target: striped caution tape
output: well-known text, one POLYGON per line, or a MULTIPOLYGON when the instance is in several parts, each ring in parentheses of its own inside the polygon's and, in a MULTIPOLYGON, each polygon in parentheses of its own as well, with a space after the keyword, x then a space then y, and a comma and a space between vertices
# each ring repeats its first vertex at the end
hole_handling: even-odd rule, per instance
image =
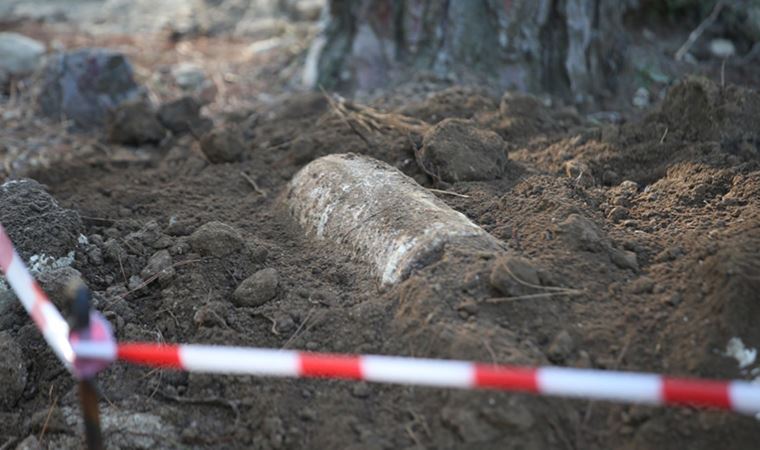
POLYGON ((284 377, 323 378, 471 389, 481 388, 590 399, 674 406, 683 405, 726 409, 745 414, 760 415, 760 385, 742 381, 722 381, 665 377, 655 374, 552 367, 539 368, 483 364, 461 361, 366 355, 341 355, 239 347, 192 345, 162 345, 150 343, 131 343, 115 344, 106 320, 95 312, 92 317, 94 325, 85 333, 70 333, 69 326, 32 277, 12 245, 2 225, 0 225, 0 265, 9 283, 55 353, 73 374, 90 376, 116 359, 138 364, 199 372, 284 377))
POLYGON ((36 282, 29 272, 23 261, 14 248, 4 228, 0 224, 0 267, 5 275, 8 282, 26 310, 35 323, 50 347, 68 370, 73 370, 74 353, 69 342, 69 327, 67 323, 36 282))
POLYGON ((482 364, 460 361, 370 355, 364 356, 340 355, 239 347, 192 345, 163 345, 148 343, 127 343, 109 346, 85 343, 74 347, 78 357, 116 359, 138 364, 197 372, 285 377, 323 378, 471 389, 481 388, 590 399, 650 404, 655 405, 708 407, 732 410, 740 413, 755 415, 760 413, 760 385, 742 381, 722 381, 665 377, 654 374, 553 367, 532 368, 515 366, 482 364))

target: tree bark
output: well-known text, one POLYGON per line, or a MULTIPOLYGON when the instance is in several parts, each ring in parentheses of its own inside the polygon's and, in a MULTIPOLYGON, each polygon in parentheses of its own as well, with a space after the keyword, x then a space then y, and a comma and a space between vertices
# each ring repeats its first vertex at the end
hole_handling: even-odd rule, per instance
POLYGON ((626 42, 622 24, 624 12, 637 4, 637 0, 329 0, 324 12, 321 33, 312 45, 304 74, 304 83, 315 87, 372 89, 406 77, 417 71, 431 71, 439 76, 476 74, 490 79, 506 89, 548 92, 576 102, 584 102, 591 96, 615 88, 613 75, 621 69, 626 42))

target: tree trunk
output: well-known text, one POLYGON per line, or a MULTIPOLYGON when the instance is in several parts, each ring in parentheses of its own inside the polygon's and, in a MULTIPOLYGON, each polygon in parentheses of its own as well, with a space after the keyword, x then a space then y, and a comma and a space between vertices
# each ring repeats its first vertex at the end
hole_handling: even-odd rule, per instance
POLYGON ((575 102, 584 102, 592 95, 614 90, 614 75, 621 69, 626 40, 622 25, 623 14, 638 0, 329 0, 324 12, 321 33, 311 46, 303 81, 314 87, 371 89, 408 76, 417 71, 431 71, 440 76, 476 74, 487 77, 507 89, 548 92, 575 102))

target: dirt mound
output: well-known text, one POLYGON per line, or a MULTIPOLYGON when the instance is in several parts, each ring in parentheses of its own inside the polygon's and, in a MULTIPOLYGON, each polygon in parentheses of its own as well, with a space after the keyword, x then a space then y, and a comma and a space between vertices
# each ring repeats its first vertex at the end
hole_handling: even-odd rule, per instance
POLYGON ((38 258, 42 255, 57 258, 65 257, 76 248, 83 228, 79 214, 75 211, 61 207, 42 185, 33 180, 25 179, 9 181, 0 186, 0 220, 23 258, 27 260, 35 254, 38 258))
POLYGON ((572 136, 557 139, 550 147, 531 153, 531 159, 556 171, 564 171, 569 163, 587 168, 584 175, 597 184, 613 185, 625 180, 632 180, 642 184, 652 183, 665 175, 670 167, 680 162, 699 163, 719 168, 726 168, 743 164, 757 164, 760 159, 760 96, 757 91, 732 85, 723 87, 705 78, 687 78, 670 89, 661 106, 640 121, 574 132, 572 136))

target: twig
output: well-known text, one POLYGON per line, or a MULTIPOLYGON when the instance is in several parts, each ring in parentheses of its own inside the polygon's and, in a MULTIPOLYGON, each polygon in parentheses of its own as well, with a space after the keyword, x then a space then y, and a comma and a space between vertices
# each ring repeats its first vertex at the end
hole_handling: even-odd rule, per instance
POLYGON ((721 65, 721 89, 725 89, 725 71, 726 63, 728 58, 724 58, 721 65))
POLYGON ((470 198, 470 196, 468 195, 458 193, 449 191, 431 188, 427 188, 429 191, 442 194, 449 195, 462 198, 470 198))
POLYGON ((267 196, 267 192, 261 189, 258 185, 255 180, 250 177, 249 175, 242 171, 240 173, 243 178, 251 185, 256 192, 265 197, 267 196))
MULTIPOLYGON (((57 404, 58 397, 55 396, 51 405, 48 410, 47 414, 38 438, 41 443, 47 430, 49 422, 52 416, 53 411, 57 404)), ((49 392, 49 398, 52 397, 52 392, 55 385, 51 385, 49 392)))
MULTIPOLYGON (((509 275, 516 281, 524 286, 529 287, 536 289, 540 289, 546 291, 555 292, 560 294, 567 293, 573 293, 569 295, 576 295, 584 292, 583 291, 574 289, 556 287, 548 286, 544 286, 531 283, 520 278, 516 276, 508 266, 504 263, 504 268, 509 275)), ((518 297, 512 297, 516 299, 518 297)))
POLYGON ((665 139, 667 136, 669 131, 669 127, 666 127, 666 128, 659 142, 660 142, 660 144, 664 143, 665 139))
POLYGON ((371 148, 374 148, 373 144, 369 140, 369 139, 360 132, 353 124, 348 117, 343 109, 339 107, 338 103, 320 86, 323 94, 327 100, 330 106, 333 110, 346 124, 351 130, 371 148))
POLYGON ((307 315, 299 326, 291 336, 285 343, 282 348, 282 349, 286 349, 289 345, 297 336, 302 329, 306 324, 310 318, 312 313, 314 310, 314 308, 311 308, 307 314, 307 315))
POLYGON ((117 250, 116 254, 117 258, 124 281, 125 285, 129 283, 128 282, 125 271, 123 265, 121 257, 119 252, 117 250))
POLYGON ((715 5, 709 16, 695 29, 690 34, 686 41, 678 50, 675 55, 676 61, 682 61, 684 57, 699 38, 710 25, 715 21, 725 5, 725 0, 719 0, 715 5))
POLYGON ((508 297, 501 297, 489 298, 485 300, 486 303, 490 303, 494 304, 515 301, 530 299, 549 298, 557 296, 567 295, 570 296, 575 295, 579 295, 583 293, 582 291, 568 289, 567 291, 563 292, 551 292, 518 296, 508 297))

